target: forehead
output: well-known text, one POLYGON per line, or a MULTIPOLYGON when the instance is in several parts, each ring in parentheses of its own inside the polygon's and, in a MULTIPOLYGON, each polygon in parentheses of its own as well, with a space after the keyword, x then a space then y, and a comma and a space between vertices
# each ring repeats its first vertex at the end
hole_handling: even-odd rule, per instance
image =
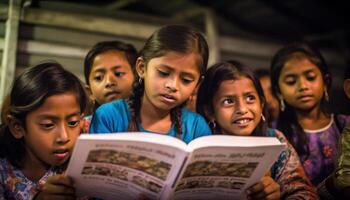
POLYGON ((218 89, 217 94, 219 96, 236 95, 240 95, 244 93, 250 92, 257 93, 257 91, 254 85, 252 80, 244 76, 240 76, 240 78, 236 80, 226 80, 221 83, 218 89))
POLYGON ((44 102, 39 108, 29 114, 40 115, 53 115, 70 114, 80 112, 80 107, 76 94, 72 92, 68 92, 60 94, 54 95, 53 95, 47 98, 44 102))
POLYGON ((306 72, 313 71, 311 72, 321 73, 320 69, 313 63, 308 59, 304 58, 302 59, 292 59, 286 62, 281 71, 281 76, 294 75, 301 75, 305 73, 306 72))
POLYGON ((198 53, 194 52, 188 53, 180 53, 172 51, 169 51, 162 56, 160 57, 154 58, 149 61, 148 66, 162 66, 170 68, 178 71, 192 73, 198 73, 200 72, 199 65, 199 57, 198 53))

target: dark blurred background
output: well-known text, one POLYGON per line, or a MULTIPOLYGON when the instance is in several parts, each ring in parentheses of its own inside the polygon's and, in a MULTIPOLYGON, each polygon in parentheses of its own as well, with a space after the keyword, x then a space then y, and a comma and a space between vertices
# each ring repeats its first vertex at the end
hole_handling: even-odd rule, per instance
POLYGON ((220 60, 237 59, 255 68, 269 68, 271 58, 278 49, 283 45, 290 42, 305 40, 317 47, 325 58, 333 75, 333 83, 332 98, 333 108, 337 112, 350 114, 350 105, 342 90, 343 70, 349 64, 350 52, 350 32, 348 19, 346 15, 350 8, 345 2, 318 0, 286 0, 282 1, 262 0, 129 0, 62 0, 58 1, 48 0, 0 0, 0 48, 1 72, 0 93, 6 93, 14 76, 24 68, 35 64, 45 59, 54 59, 60 62, 76 74, 83 80, 83 58, 90 47, 98 41, 117 39, 132 43, 140 50, 145 40, 151 33, 162 25, 178 23, 192 25, 199 29, 206 35, 210 48, 210 65, 220 60), (11 26, 6 26, 10 18, 11 26))

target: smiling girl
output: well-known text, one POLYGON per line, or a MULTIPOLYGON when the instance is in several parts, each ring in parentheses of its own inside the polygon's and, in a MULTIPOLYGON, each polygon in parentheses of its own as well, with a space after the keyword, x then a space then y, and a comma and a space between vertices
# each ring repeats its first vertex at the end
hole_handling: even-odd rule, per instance
POLYGON ((285 143, 287 148, 282 152, 278 159, 271 168, 261 180, 247 189, 247 199, 317 199, 314 189, 305 174, 298 157, 294 149, 287 141, 283 134, 278 130, 267 128, 267 122, 264 116, 266 112, 265 108, 266 102, 260 82, 253 74, 252 70, 238 62, 234 61, 229 61, 216 64, 209 68, 201 85, 198 92, 197 107, 197 111, 204 116, 211 125, 214 134, 219 134, 245 136, 249 137, 254 136, 276 137, 283 143, 285 143))

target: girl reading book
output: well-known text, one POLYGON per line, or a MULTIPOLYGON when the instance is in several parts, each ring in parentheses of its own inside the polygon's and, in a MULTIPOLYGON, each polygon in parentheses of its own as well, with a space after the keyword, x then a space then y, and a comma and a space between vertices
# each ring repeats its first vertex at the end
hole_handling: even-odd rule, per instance
POLYGON ((25 70, 22 74, 18 76, 14 82, 10 97, 8 112, 6 117, 5 124, 1 125, 0 134, 0 199, 75 199, 73 184, 70 178, 61 174, 65 169, 67 163, 71 155, 74 144, 81 131, 81 122, 86 105, 86 96, 85 91, 78 78, 71 73, 65 70, 60 64, 47 62, 25 70))
POLYGON ((283 134, 277 130, 268 128, 264 115, 265 109, 265 99, 262 88, 259 81, 253 74, 252 70, 238 62, 234 61, 219 63, 209 68, 201 85, 198 92, 197 107, 197 111, 204 116, 209 123, 214 134, 219 134, 245 136, 255 136, 276 137, 282 142, 287 144, 287 148, 282 152, 278 159, 273 165, 270 170, 259 182, 249 187, 246 192, 249 199, 286 199, 290 198, 295 199, 317 199, 314 189, 308 179, 305 175, 298 156, 293 148, 287 141, 283 134))
POLYGON ((133 131, 151 132, 168 135, 180 138, 187 143, 196 138, 205 135, 210 135, 211 131, 203 117, 184 108, 188 99, 198 85, 207 67, 208 55, 208 46, 203 36, 198 32, 189 27, 180 25, 169 25, 157 30, 146 42, 136 63, 136 69, 138 76, 134 84, 132 96, 127 100, 120 100, 105 104, 99 107, 96 111, 93 117, 90 128, 90 133, 107 133, 133 131))

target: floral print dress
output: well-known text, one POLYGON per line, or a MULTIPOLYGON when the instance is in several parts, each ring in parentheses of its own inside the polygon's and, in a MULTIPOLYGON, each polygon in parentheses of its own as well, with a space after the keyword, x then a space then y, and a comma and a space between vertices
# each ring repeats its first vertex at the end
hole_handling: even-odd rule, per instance
POLYGON ((311 181, 314 186, 316 186, 332 173, 334 169, 334 164, 336 160, 338 139, 339 140, 341 132, 346 125, 346 124, 350 123, 350 116, 341 115, 337 115, 336 118, 332 115, 330 123, 325 127, 321 129, 317 130, 308 130, 304 129, 305 133, 306 133, 309 144, 310 155, 299 155, 301 159, 304 169, 307 175, 311 181))

